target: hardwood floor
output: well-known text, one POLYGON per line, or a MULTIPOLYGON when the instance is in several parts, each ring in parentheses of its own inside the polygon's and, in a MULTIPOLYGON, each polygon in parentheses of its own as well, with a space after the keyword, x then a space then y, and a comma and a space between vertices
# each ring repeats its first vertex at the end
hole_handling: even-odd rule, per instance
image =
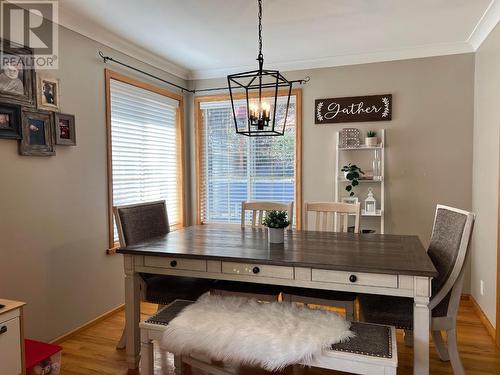
MULTIPOLYGON (((124 323, 124 312, 122 311, 60 343, 63 348, 62 365, 61 375, 86 375, 90 374, 111 375, 139 374, 139 372, 127 370, 124 351, 116 351, 115 346, 121 334, 124 323)), ((458 327, 458 333, 460 353, 467 374, 479 374, 483 375, 500 374, 500 350, 495 346, 493 341, 475 313, 471 301, 463 300, 460 307, 458 327)), ((412 350, 404 345, 401 332, 398 332, 398 345, 399 363, 398 374, 412 374, 412 350)), ((173 374, 173 359, 171 355, 155 352, 155 374, 173 374)), ((431 342, 431 375, 453 374, 450 362, 441 362, 437 355, 431 342)), ((303 368, 300 374, 311 375, 340 374, 340 373, 316 369, 303 368)), ((156 310, 156 305, 144 304, 141 307, 144 317, 153 314, 156 310)), ((241 369, 240 374, 249 375, 268 374, 264 371, 249 368, 241 369)), ((286 369, 283 374, 292 374, 291 369, 286 369)), ((191 375, 202 375, 199 371, 191 375)))

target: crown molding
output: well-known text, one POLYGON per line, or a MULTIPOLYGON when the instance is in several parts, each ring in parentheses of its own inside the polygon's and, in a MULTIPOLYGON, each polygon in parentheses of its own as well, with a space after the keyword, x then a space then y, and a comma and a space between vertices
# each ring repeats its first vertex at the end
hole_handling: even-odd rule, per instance
MULTIPOLYGON (((472 45, 467 42, 461 42, 457 43, 425 45, 403 50, 385 51, 370 53, 334 56, 316 59, 308 59, 285 62, 270 62, 266 63, 266 67, 284 71, 303 70, 310 69, 362 64, 411 59, 438 56, 468 53, 474 52, 472 45)), ((190 79, 199 79, 220 78, 235 72, 255 69, 256 65, 241 66, 217 69, 197 70, 192 71, 190 79)))
POLYGON ((467 40, 472 46, 476 50, 477 50, 500 21, 500 0, 492 0, 488 7, 485 11, 467 40))
POLYGON ((59 17, 58 24, 108 47, 116 50, 149 65, 186 80, 190 78, 191 72, 187 69, 169 61, 145 49, 127 41, 114 34, 95 23, 73 14, 59 4, 59 17))

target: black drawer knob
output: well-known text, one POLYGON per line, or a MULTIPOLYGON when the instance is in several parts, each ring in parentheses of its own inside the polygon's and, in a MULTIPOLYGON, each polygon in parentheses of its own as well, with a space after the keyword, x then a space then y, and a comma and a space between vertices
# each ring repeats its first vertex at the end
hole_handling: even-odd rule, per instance
POLYGON ((0 327, 0 335, 7 332, 8 328, 7 330, 7 326, 3 325, 5 326, 0 327))
POLYGON ((252 271, 254 274, 258 274, 260 272, 260 268, 258 267, 254 267, 252 270, 252 271))
POLYGON ((350 282, 355 283, 357 280, 357 276, 355 275, 350 275, 349 280, 350 282))
POLYGON ((170 263, 171 268, 172 267, 176 267, 177 265, 177 261, 176 260, 172 260, 170 263))

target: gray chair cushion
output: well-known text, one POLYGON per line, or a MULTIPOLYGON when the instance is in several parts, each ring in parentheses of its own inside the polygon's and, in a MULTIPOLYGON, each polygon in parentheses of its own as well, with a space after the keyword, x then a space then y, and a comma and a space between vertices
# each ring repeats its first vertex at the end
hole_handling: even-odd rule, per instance
POLYGON ((218 280, 213 284, 213 289, 226 291, 229 292, 235 292, 251 294, 262 295, 276 295, 276 298, 281 292, 281 287, 273 285, 250 283, 239 282, 231 281, 218 280))
POLYGON ((147 302, 165 305, 170 303, 177 299, 192 300, 196 300, 203 294, 210 291, 214 282, 212 280, 187 277, 157 275, 141 274, 146 284, 146 288, 145 299, 147 302))
POLYGON ((192 301, 178 300, 167 306, 163 308, 144 322, 148 323, 163 325, 167 325, 185 308, 193 303, 192 301))
POLYGON ((169 233, 169 226, 165 203, 163 202, 153 202, 129 207, 119 207, 117 209, 121 224, 124 239, 127 246, 134 245, 169 233))
POLYGON ((335 301, 355 301, 357 295, 354 293, 325 290, 314 289, 295 287, 286 287, 282 290, 284 294, 287 294, 297 296, 313 298, 335 301))
POLYGON ((384 325, 379 325, 356 322, 352 322, 351 325, 350 330, 354 332, 356 336, 344 342, 332 345, 332 350, 377 357, 388 358, 392 358, 392 340, 391 327, 384 325))
MULTIPOLYGON (((413 298, 372 295, 358 295, 361 312, 365 322, 380 324, 393 325, 400 329, 404 329, 413 330, 413 298)), ((437 307, 432 310, 432 317, 438 317, 446 316, 449 295, 437 307)))

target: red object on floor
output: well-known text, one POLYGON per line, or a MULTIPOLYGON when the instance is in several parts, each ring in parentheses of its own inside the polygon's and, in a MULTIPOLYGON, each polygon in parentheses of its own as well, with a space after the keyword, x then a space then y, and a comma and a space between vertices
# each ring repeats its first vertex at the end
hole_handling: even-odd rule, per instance
POLYGON ((62 347, 55 345, 41 342, 33 340, 25 339, 25 355, 26 369, 29 370, 42 361, 47 359, 62 350, 62 347))

